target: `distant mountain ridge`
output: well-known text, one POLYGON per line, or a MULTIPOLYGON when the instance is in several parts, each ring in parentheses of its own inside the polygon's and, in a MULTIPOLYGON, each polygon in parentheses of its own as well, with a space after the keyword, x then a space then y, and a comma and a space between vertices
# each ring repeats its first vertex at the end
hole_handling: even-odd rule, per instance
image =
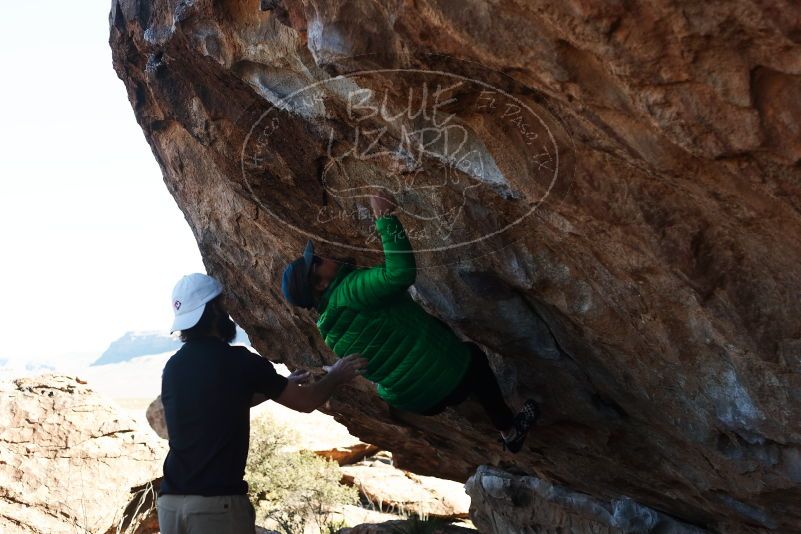
MULTIPOLYGON (((91 366, 97 366, 128 361, 137 357, 175 351, 181 347, 182 343, 179 339, 161 331, 129 331, 118 339, 112 342, 106 350, 91 366)), ((241 328, 237 327, 237 335, 233 343, 247 345, 251 344, 246 334, 241 328)))
POLYGON ((27 362, 11 361, 7 359, 0 358, 0 380, 5 380, 49 373, 55 371, 55 367, 49 364, 38 362, 27 362))

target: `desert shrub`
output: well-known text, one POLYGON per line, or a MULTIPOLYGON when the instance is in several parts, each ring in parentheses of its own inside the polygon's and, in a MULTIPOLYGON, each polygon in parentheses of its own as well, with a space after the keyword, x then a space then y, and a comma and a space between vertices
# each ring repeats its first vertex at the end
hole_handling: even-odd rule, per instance
POLYGON ((342 519, 335 519, 324 525, 325 526, 324 530, 320 530, 322 534, 337 534, 343 529, 348 527, 347 523, 342 519))
POLYGON ((295 534, 303 532, 307 524, 315 525, 323 533, 331 519, 331 510, 338 505, 353 504, 358 501, 358 494, 356 489, 340 484, 341 475, 337 464, 308 451, 294 451, 290 448, 298 442, 295 432, 276 424, 269 416, 260 416, 252 422, 251 429, 250 449, 246 471, 246 479, 249 485, 251 498, 257 513, 257 522, 276 528, 287 534, 295 534))

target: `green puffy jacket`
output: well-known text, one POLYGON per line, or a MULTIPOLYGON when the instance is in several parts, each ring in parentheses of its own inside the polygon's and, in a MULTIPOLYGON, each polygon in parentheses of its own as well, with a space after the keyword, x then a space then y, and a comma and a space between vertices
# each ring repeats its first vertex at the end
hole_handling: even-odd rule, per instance
POLYGON ((317 309, 321 314, 316 324, 328 346, 340 357, 353 353, 359 353, 370 362, 363 376, 376 383, 379 396, 393 406, 409 411, 422 412, 436 405, 456 387, 465 376, 471 357, 469 349, 445 324, 429 314, 412 299, 407 290, 415 281, 416 267, 413 251, 400 222, 393 215, 377 218, 376 226, 384 248, 385 263, 376 267, 355 269, 344 264, 321 297, 317 309))

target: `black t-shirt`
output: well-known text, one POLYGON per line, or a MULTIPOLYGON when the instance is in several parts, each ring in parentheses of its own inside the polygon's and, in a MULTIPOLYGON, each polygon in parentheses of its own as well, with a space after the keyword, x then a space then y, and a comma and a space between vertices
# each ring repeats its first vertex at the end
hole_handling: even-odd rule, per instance
POLYGON ((160 489, 160 494, 185 494, 209 496, 247 494, 248 488, 244 476, 249 444, 249 413, 253 393, 263 393, 273 399, 280 395, 288 380, 277 374, 272 364, 244 347, 231 346, 216 337, 187 341, 168 361, 163 371, 161 395, 169 438, 169 451, 164 464, 164 477, 160 489))

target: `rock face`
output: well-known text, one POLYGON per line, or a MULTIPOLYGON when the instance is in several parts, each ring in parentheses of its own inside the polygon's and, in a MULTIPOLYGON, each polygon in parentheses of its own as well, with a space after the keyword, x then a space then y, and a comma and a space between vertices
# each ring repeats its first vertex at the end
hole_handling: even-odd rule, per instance
POLYGON ((327 408, 363 440, 393 451, 400 467, 463 481, 480 464, 495 463, 609 501, 625 497, 711 530, 734 532, 752 529, 801 530, 801 298, 801 3, 782 0, 615 2, 604 1, 284 0, 265 2, 254 0, 113 0, 110 16, 113 62, 170 190, 193 230, 208 270, 225 284, 232 314, 262 355, 312 369, 333 360, 314 329, 315 315, 286 306, 280 294, 280 271, 312 237, 320 254, 368 265, 381 261, 366 214, 366 195, 382 187, 396 194, 419 264, 413 296, 460 334, 485 347, 510 403, 533 397, 541 401, 545 418, 520 455, 502 455, 486 419, 470 403, 432 419, 389 412, 364 381, 341 391, 327 408))
POLYGON ((675 520, 657 511, 638 504, 630 499, 621 499, 609 502, 586 495, 532 476, 515 476, 484 465, 465 484, 471 499, 471 517, 482 533, 513 534, 578 532, 620 534, 637 533, 701 534, 702 529, 675 520))
POLYGON ((54 375, 45 375, 40 377, 0 383, 0 522, 0 532, 48 534, 69 532, 104 533, 116 523, 130 498, 129 489, 152 479, 159 473, 166 450, 154 435, 136 430, 136 424, 87 387, 73 378, 54 375))

